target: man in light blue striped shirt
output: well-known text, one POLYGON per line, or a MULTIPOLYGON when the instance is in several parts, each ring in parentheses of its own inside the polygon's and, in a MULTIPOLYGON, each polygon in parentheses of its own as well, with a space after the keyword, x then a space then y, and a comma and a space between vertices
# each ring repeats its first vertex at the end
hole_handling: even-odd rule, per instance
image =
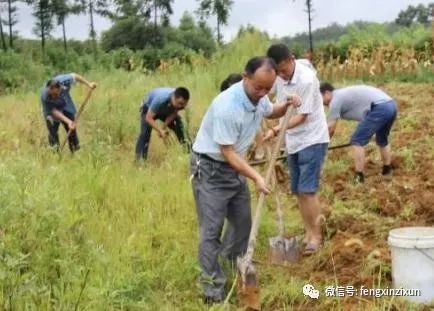
POLYGON ((250 195, 247 185, 246 177, 254 181, 258 192, 269 193, 263 177, 249 165, 244 157, 258 130, 263 118, 279 118, 284 115, 289 105, 298 103, 298 99, 288 100, 279 104, 272 105, 267 95, 273 85, 276 78, 276 69, 274 61, 265 57, 257 57, 252 59, 247 63, 242 81, 233 85, 215 98, 205 115, 193 147, 193 154, 191 160, 192 186, 197 208, 200 234, 199 259, 202 271, 202 283, 204 291, 204 299, 207 303, 220 302, 225 298, 224 289, 226 278, 218 262, 218 256, 222 255, 233 262, 246 251, 251 227, 250 195), (222 241, 220 240, 225 217, 228 221, 228 226, 222 241))

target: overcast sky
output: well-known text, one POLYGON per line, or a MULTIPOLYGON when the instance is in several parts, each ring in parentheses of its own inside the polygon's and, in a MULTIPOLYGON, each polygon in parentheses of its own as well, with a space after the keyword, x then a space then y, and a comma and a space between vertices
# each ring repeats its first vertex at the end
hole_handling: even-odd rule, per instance
MULTIPOLYGON (((304 9, 305 0, 235 0, 228 23, 223 29, 225 39, 229 40, 235 36, 240 26, 250 24, 267 32, 271 35, 282 36, 292 35, 307 30, 307 18, 304 9)), ((411 4, 415 5, 420 3, 427 4, 434 0, 313 0, 314 12, 313 28, 320 28, 334 22, 344 24, 356 20, 360 20, 380 22, 391 21, 398 15, 399 11, 411 4)), ((67 21, 67 35, 72 38, 83 39, 88 36, 89 18, 84 15, 71 17, 67 21)), ((34 19, 31 14, 31 8, 21 5, 19 12, 19 22, 16 28, 21 36, 28 37, 34 37, 32 31, 34 19)), ((193 12, 197 7, 197 0, 174 0, 174 7, 175 13, 172 18, 172 24, 177 24, 184 11, 193 12)), ((96 17, 95 21, 98 34, 110 26, 110 22, 104 18, 96 17)), ((52 35, 56 37, 61 37, 61 30, 57 29, 52 35)), ((210 19, 209 23, 214 29, 216 20, 210 19)), ((0 13, 4 16, 4 12, 0 13)))

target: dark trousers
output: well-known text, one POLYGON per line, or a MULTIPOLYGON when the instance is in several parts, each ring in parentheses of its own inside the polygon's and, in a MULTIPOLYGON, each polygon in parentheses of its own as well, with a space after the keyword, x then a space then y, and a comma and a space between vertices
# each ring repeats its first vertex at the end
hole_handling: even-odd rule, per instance
MULTIPOLYGON (((139 159, 144 159, 146 160, 148 153, 152 130, 153 129, 146 121, 146 116, 147 110, 141 113, 140 123, 141 125, 141 131, 136 144, 136 157, 139 161, 139 159)), ((168 125, 168 128, 174 132, 179 142, 184 145, 188 145, 187 144, 184 134, 184 128, 182 120, 179 115, 173 122, 168 125)), ((158 119, 164 122, 165 118, 157 116, 156 120, 158 119)))
MULTIPOLYGON (((69 131, 69 127, 66 123, 56 120, 51 117, 46 117, 46 123, 48 131, 48 137, 49 145, 58 149, 60 144, 58 132, 59 128, 61 122, 67 133, 69 131)), ((76 130, 73 130, 70 134, 68 138, 68 142, 70 151, 73 152, 77 151, 80 147, 78 138, 76 130)), ((75 116, 73 114, 64 111, 63 114, 68 118, 73 121, 75 120, 75 116)))
POLYGON ((247 249, 251 225, 250 195, 246 179, 235 171, 229 164, 210 160, 192 152, 191 163, 192 185, 199 225, 200 240, 199 245, 199 261, 202 273, 201 282, 205 296, 220 300, 225 298, 224 288, 226 283, 226 277, 218 261, 219 256, 228 259, 231 263, 235 263, 236 258, 244 254, 247 249), (227 227, 222 237, 224 219, 227 219, 227 227))

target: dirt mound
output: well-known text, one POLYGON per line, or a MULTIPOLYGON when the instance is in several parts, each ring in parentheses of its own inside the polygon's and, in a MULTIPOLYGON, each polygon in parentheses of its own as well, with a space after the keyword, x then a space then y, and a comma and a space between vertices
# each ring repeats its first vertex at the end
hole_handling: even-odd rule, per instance
MULTIPOLYGON (((362 234, 355 235, 345 232, 338 232, 331 241, 331 245, 328 249, 324 249, 323 253, 328 253, 328 256, 322 256, 319 261, 317 266, 311 275, 312 279, 318 282, 330 281, 334 285, 336 281, 342 286, 352 285, 357 287, 363 285, 368 286, 372 286, 380 270, 380 266, 386 264, 390 260, 386 243, 375 244, 375 240, 367 238, 362 234)), ((381 277, 385 277, 390 280, 390 275, 385 274, 381 277)))
POLYGON ((331 238, 339 232, 343 232, 351 235, 353 234, 362 235, 366 237, 372 237, 375 233, 375 224, 371 222, 366 221, 353 215, 336 216, 332 215, 327 221, 327 225, 325 227, 325 235, 329 238, 331 238))
POLYGON ((404 157, 398 155, 394 155, 392 159, 392 163, 391 164, 392 168, 396 170, 402 167, 404 163, 405 160, 404 157))
MULTIPOLYGON (((434 148, 429 143, 434 132, 434 122, 428 117, 434 113, 434 106, 430 105, 430 97, 422 86, 418 91, 405 85, 395 90, 395 95, 403 98, 398 100, 399 112, 397 121, 392 131, 392 146, 394 155, 392 160, 393 174, 392 179, 381 176, 382 164, 378 149, 373 143, 366 148, 367 161, 365 174, 366 178, 364 185, 355 185, 352 181, 353 176, 352 163, 347 150, 336 150, 329 152, 327 162, 344 161, 348 163, 348 169, 343 170, 339 165, 327 167, 321 183, 328 186, 325 195, 321 195, 321 204, 325 205, 326 224, 324 228, 325 244, 319 253, 307 258, 303 257, 299 263, 290 266, 284 269, 291 277, 296 276, 319 284, 344 286, 351 285, 358 287, 363 285, 369 288, 378 287, 380 280, 383 287, 391 286, 391 261, 387 238, 388 233, 391 229, 408 226, 434 226, 434 148), (412 100, 420 96, 419 91, 427 94, 419 101, 412 100), (423 113, 418 112, 423 106, 423 113)), ((342 301, 344 310, 360 309, 357 305, 360 301, 348 297, 342 301)), ((296 304, 295 309, 306 310, 315 310, 315 306, 304 301, 296 304)))

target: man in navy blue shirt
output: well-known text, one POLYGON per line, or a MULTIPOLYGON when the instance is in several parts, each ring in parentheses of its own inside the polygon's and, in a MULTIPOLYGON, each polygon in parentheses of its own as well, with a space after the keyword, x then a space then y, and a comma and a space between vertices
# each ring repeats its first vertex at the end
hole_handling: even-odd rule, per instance
POLYGON ((186 144, 184 133, 184 129, 182 120, 178 113, 186 107, 190 98, 189 90, 183 87, 173 88, 165 87, 153 89, 144 100, 140 110, 141 130, 136 146, 136 159, 138 160, 142 159, 146 160, 148 152, 152 130, 152 129, 156 130, 161 138, 165 139, 169 135, 167 128, 171 129, 176 135, 179 142, 183 144, 186 144), (163 122, 162 127, 155 120, 159 120, 163 122))
POLYGON ((79 149, 79 142, 76 131, 75 116, 77 111, 74 103, 71 97, 70 92, 72 85, 76 81, 87 86, 88 88, 92 89, 96 88, 96 83, 87 81, 85 78, 75 73, 69 73, 56 76, 48 81, 41 91, 41 96, 40 96, 44 118, 45 119, 49 135, 48 134, 49 145, 58 148, 59 146, 59 141, 58 130, 61 122, 67 132, 71 130, 68 140, 70 150, 73 152, 79 149))

